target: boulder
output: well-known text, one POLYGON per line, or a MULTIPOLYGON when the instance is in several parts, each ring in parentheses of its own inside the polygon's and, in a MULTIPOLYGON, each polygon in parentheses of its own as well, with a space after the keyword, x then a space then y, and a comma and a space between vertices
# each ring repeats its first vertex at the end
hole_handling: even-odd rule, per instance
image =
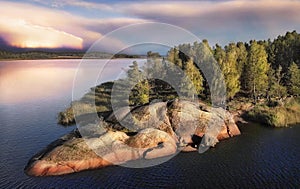
POLYGON ((200 103, 181 100, 177 100, 166 102, 157 102, 142 106, 131 108, 122 108, 116 111, 100 123, 92 124, 90 120, 87 125, 81 124, 79 129, 72 132, 53 142, 45 149, 33 157, 25 168, 25 172, 29 175, 37 176, 58 175, 71 173, 89 169, 94 169, 114 165, 122 164, 132 160, 143 159, 150 159, 172 155, 179 151, 194 151, 198 150, 201 153, 214 146, 221 140, 238 135, 240 132, 230 113, 222 108, 212 108, 200 103))
POLYGON ((56 142, 55 146, 51 145, 41 153, 31 159, 25 169, 25 171, 28 175, 37 176, 42 176, 59 175, 77 172, 89 169, 94 169, 108 166, 121 164, 129 161, 143 158, 148 159, 170 155, 176 152, 177 148, 176 143, 170 135, 163 131, 152 128, 149 128, 142 130, 134 136, 129 137, 125 133, 117 131, 113 132, 109 131, 97 138, 85 138, 69 137, 68 140, 61 140, 61 144, 56 142))
POLYGON ((176 136, 169 120, 167 102, 155 102, 157 103, 152 103, 148 105, 142 106, 137 107, 131 110, 131 113, 126 115, 121 121, 121 124, 128 129, 132 131, 137 131, 141 129, 150 128, 155 128, 165 132, 171 135, 175 139, 176 137, 174 136, 176 136))
POLYGON ((201 142, 202 146, 211 147, 215 146, 218 141, 224 139, 235 136, 240 135, 240 131, 235 123, 232 115, 228 111, 221 108, 214 108, 206 107, 202 103, 199 107, 199 103, 181 100, 176 99, 170 106, 169 110, 170 120, 171 124, 177 135, 180 138, 181 146, 187 145, 187 147, 182 149, 184 151, 196 151, 201 142), (193 145, 193 147, 190 146, 193 145))
POLYGON ((89 169, 93 169, 102 167, 107 166, 111 164, 110 162, 106 161, 100 157, 93 151, 88 147, 83 138, 73 138, 57 146, 53 149, 49 148, 44 150, 44 153, 41 153, 39 157, 33 157, 29 162, 24 171, 29 175, 36 176, 41 176, 58 175, 76 172, 83 170, 89 169))
POLYGON ((161 157, 173 154, 177 151, 177 147, 176 142, 173 137, 169 134, 163 131, 156 129, 152 128, 148 128, 143 130, 128 140, 127 143, 130 147, 142 149, 146 149, 144 153, 144 158, 146 159, 150 159, 154 158, 161 157))

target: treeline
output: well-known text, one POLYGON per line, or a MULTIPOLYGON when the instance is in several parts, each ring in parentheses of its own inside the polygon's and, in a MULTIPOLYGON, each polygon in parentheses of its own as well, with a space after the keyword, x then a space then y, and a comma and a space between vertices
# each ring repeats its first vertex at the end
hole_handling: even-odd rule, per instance
POLYGON ((163 101, 170 100, 178 97, 178 90, 174 88, 168 81, 172 82, 179 86, 179 91, 185 97, 194 98, 195 94, 203 100, 209 102, 211 101, 210 87, 202 71, 198 66, 197 62, 205 68, 214 61, 221 71, 224 77, 226 88, 226 95, 228 100, 235 99, 230 103, 234 105, 227 108, 240 109, 241 105, 239 102, 244 102, 251 105, 250 101, 255 102, 262 98, 264 102, 256 104, 252 110, 247 114, 248 118, 254 121, 259 121, 265 124, 275 126, 283 126, 291 124, 299 123, 300 104, 297 98, 287 98, 281 101, 287 96, 300 96, 300 35, 294 30, 293 32, 288 32, 283 36, 279 36, 273 40, 258 41, 252 40, 247 43, 242 42, 234 43, 230 43, 223 47, 217 44, 211 48, 207 40, 190 44, 182 44, 170 49, 166 56, 162 56, 157 53, 149 51, 147 54, 147 62, 142 66, 135 61, 126 71, 127 77, 93 87, 89 93, 85 94, 83 98, 77 101, 73 102, 69 108, 59 114, 59 123, 66 125, 74 123, 74 109, 80 112, 75 115, 95 112, 95 107, 99 115, 112 110, 112 104, 122 107, 128 105, 134 106, 148 103, 154 100, 159 99, 163 101), (183 73, 189 77, 182 77, 183 73), (128 89, 130 93, 128 98, 127 93, 128 89))
POLYGON ((66 125, 74 123, 74 108, 81 115, 97 111, 101 116, 108 111, 112 111, 112 105, 122 107, 128 105, 134 106, 148 103, 158 99, 164 101, 171 100, 179 96, 178 91, 174 86, 179 85, 179 91, 185 97, 194 99, 195 95, 207 102, 211 102, 210 85, 203 70, 198 67, 207 68, 213 62, 219 67, 225 81, 220 83, 226 85, 226 96, 229 101, 233 99, 227 106, 230 109, 247 111, 247 119, 269 125, 274 126, 285 126, 299 123, 300 117, 300 105, 299 98, 284 98, 288 96, 300 96, 300 35, 294 30, 293 32, 288 32, 283 36, 279 36, 273 40, 268 40, 232 43, 223 47, 217 44, 211 48, 207 40, 190 44, 182 44, 170 49, 165 57, 150 51, 147 54, 147 62, 142 66, 135 61, 125 71, 127 77, 93 87, 89 93, 85 94, 83 98, 78 101, 72 102, 71 106, 59 114, 59 123, 66 125), (259 99, 263 99, 253 107, 252 102, 256 103, 259 99), (183 77, 184 74, 189 77, 183 77), (128 100, 128 91, 130 92, 128 100), (175 85, 171 85, 172 81, 175 85))
POLYGON ((83 57, 84 53, 85 52, 52 52, 36 51, 20 52, 2 51, 4 50, 0 51, 0 59, 4 60, 7 59, 23 60, 38 59, 47 59, 66 58, 79 58, 83 57))
POLYGON ((0 60, 5 60, 9 59, 16 60, 22 60, 43 59, 79 59, 83 58, 88 59, 100 59, 121 58, 140 58, 140 56, 138 55, 118 54, 113 55, 113 54, 102 52, 56 52, 36 51, 20 52, 16 52, 6 51, 0 50, 0 60))
POLYGON ((248 43, 242 43, 240 42, 236 44, 232 43, 224 47, 224 49, 216 45, 213 51, 215 58, 219 62, 225 77, 227 89, 227 95, 230 99, 239 93, 246 96, 251 97, 256 101, 259 98, 282 98, 288 95, 294 95, 298 96, 300 93, 300 73, 299 69, 300 59, 300 35, 295 31, 291 32, 287 32, 285 36, 279 36, 271 42, 271 40, 257 41, 253 40, 248 43), (226 74, 226 70, 231 70, 231 73, 226 74), (236 77, 232 76, 232 72, 236 73, 236 77))
MULTIPOLYGON (((234 43, 230 43, 223 47, 217 44, 211 47, 206 39, 200 43, 196 42, 192 44, 182 44, 170 49, 167 55, 162 61, 161 65, 152 63, 152 69, 163 72, 168 70, 164 70, 165 61, 167 60, 183 70, 192 82, 194 88, 200 97, 209 98, 209 86, 201 70, 195 62, 200 62, 206 54, 211 54, 218 64, 224 76, 226 87, 226 94, 228 101, 239 96, 252 98, 255 103, 259 99, 266 99, 270 100, 274 98, 282 99, 287 96, 296 96, 300 95, 300 35, 295 31, 291 32, 287 32, 284 36, 279 36, 273 40, 262 40, 260 41, 252 40, 246 43, 242 42, 234 43)), ((145 81, 134 91, 148 91, 157 88, 154 81, 150 81, 151 85, 145 81)), ((130 69, 128 74, 131 78, 133 72, 142 74, 143 71, 139 70, 136 63, 130 69)), ((190 83, 183 80, 180 82, 185 88, 180 92, 191 93, 189 87, 190 83)), ((141 102, 145 102, 147 98, 145 94, 134 95, 141 97, 141 102)), ((151 51, 147 58, 152 56, 151 51)), ((135 104, 139 104, 138 98, 135 104)))

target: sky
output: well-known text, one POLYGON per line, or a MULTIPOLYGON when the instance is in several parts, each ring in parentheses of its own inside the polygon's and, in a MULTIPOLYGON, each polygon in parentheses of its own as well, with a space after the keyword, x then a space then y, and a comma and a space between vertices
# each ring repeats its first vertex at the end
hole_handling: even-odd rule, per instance
MULTIPOLYGON (((116 0, 110 1, 106 0, 102 1, 66 0, 24 0, 16 1, 12 1, 0 1, 0 41, 8 46, 20 48, 68 48, 82 50, 87 49, 97 40, 103 37, 108 33, 113 31, 121 27, 132 24, 152 22, 158 22, 170 24, 184 28, 194 34, 200 39, 207 39, 211 45, 218 44, 225 45, 230 42, 236 42, 241 41, 246 42, 252 39, 273 39, 279 35, 283 35, 288 31, 296 30, 300 32, 300 0, 231 0, 171 1, 167 0, 157 1, 128 1, 116 0)), ((107 48, 112 50, 117 43, 112 38, 111 46, 107 48)))

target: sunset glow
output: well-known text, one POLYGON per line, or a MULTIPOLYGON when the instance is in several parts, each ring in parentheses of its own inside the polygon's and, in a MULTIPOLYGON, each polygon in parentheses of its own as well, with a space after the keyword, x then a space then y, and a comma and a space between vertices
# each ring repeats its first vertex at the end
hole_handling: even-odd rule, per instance
MULTIPOLYGON (((200 38, 206 38, 213 44, 217 42, 225 44, 232 41, 240 40, 247 41, 253 38, 262 39, 269 37, 274 38, 287 31, 296 30, 300 30, 300 2, 292 0, 280 1, 282 0, 259 0, 255 1, 249 0, 226 0, 214 1, 210 0, 202 1, 121 1, 104 1, 100 3, 95 1, 71 0, 53 1, 29 0, 16 1, 1 1, 0 12, 0 38, 10 46, 25 48, 66 48, 83 49, 88 48, 97 40, 106 34, 120 27, 132 24, 147 22, 161 22, 171 24, 182 27, 192 32, 200 38)), ((116 44, 122 43, 115 40, 107 49, 114 49, 116 44)))
POLYGON ((8 44, 15 47, 28 48, 57 48, 64 47, 81 49, 83 46, 83 39, 63 31, 56 30, 50 27, 45 27, 28 23, 24 20, 17 20, 11 19, 11 21, 7 23, 7 19, 5 20, 0 20, 1 25, 6 25, 6 28, 2 28, 2 32, 3 32, 8 44), (18 27, 18 30, 14 29, 18 27))

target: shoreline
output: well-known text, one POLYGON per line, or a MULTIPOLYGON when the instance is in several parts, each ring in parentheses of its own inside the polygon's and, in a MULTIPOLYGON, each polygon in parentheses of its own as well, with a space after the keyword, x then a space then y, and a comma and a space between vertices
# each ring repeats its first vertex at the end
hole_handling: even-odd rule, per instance
MULTIPOLYGON (((114 128, 117 124, 115 116, 116 113, 112 113, 103 120, 107 124, 105 128, 108 129, 103 133, 95 133, 95 126, 84 127, 84 132, 92 132, 93 137, 85 139, 78 130, 77 128, 51 143, 45 148, 32 157, 28 162, 24 169, 26 174, 32 176, 51 176, 68 174, 82 171, 102 168, 117 164, 121 164, 135 160, 144 160, 170 156, 176 153, 182 152, 186 153, 196 151, 203 141, 209 142, 206 147, 214 147, 219 141, 240 135, 239 124, 259 123, 260 121, 256 120, 254 121, 246 119, 246 115, 258 106, 250 103, 232 102, 241 108, 229 111, 221 109, 225 112, 225 117, 218 108, 201 108, 195 103, 176 100, 171 103, 165 102, 158 102, 154 104, 155 112, 161 112, 160 108, 165 109, 165 105, 169 108, 165 111, 165 119, 164 123, 168 123, 170 125, 158 126, 154 124, 152 128, 143 128, 132 135, 129 131, 117 130, 118 126, 114 128), (211 135, 206 132, 207 125, 202 128, 180 130, 176 124, 177 120, 186 121, 185 125, 191 122, 190 115, 197 117, 198 113, 205 116, 200 119, 202 123, 199 125, 205 125, 207 118, 215 120, 221 118, 224 122, 224 126, 216 138, 207 138, 211 135), (96 150, 112 148, 100 156, 91 148, 86 144, 86 140, 90 141, 97 146, 96 150), (187 109, 185 113, 187 117, 180 117, 182 108, 181 103, 185 104, 187 109)), ((134 117, 138 116, 141 121, 147 121, 148 117, 146 113, 150 105, 145 105, 131 111, 134 117)), ((154 115, 154 119, 157 119, 157 115, 154 115)), ((126 115, 122 120, 126 120, 126 115)), ((278 128, 274 126, 271 128, 278 128)))
POLYGON ((251 122, 260 124, 267 127, 277 128, 281 128, 288 127, 296 125, 300 123, 300 99, 297 97, 290 97, 280 100, 272 100, 268 103, 265 99, 260 102, 255 104, 248 102, 242 102, 239 100, 232 102, 231 108, 236 109, 230 111, 234 117, 235 121, 240 121, 238 122, 244 123, 251 122), (278 105, 269 105, 269 103, 274 104, 278 105), (239 108, 234 108, 235 106, 239 106, 239 108))

